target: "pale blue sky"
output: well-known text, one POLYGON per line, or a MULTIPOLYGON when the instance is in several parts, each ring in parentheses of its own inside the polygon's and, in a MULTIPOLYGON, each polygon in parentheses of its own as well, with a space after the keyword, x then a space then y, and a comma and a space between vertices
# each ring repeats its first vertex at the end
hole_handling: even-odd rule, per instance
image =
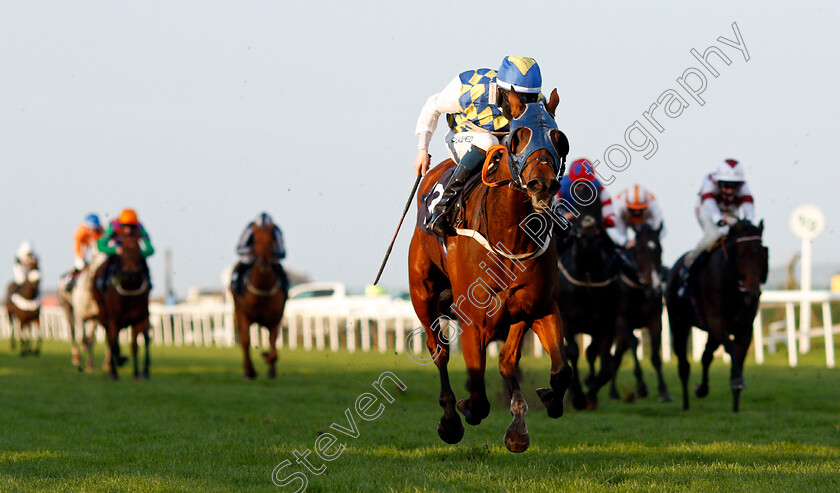
MULTIPOLYGON (((546 91, 557 86, 562 99, 557 122, 571 139, 571 157, 599 158, 665 89, 679 89, 676 79, 689 67, 700 67, 688 50, 717 45, 733 60, 729 67, 717 63, 720 77, 708 80, 704 106, 692 103, 679 118, 664 121, 657 154, 647 161, 638 154, 610 188, 615 193, 636 181, 647 185, 662 201, 670 233, 664 244, 666 260, 671 262, 700 238, 692 208, 701 179, 725 156, 744 162, 775 265, 783 264, 800 246, 787 227, 792 208, 806 201, 824 208, 828 227, 814 245, 815 261, 840 261, 837 187, 840 180, 837 158, 840 21, 840 7, 832 1, 772 7, 760 1, 717 6, 656 2, 603 4, 554 2, 481 2, 470 5, 447 2, 2 2, 0 6, 0 171, 2 177, 0 255, 10 267, 16 247, 22 239, 31 239, 40 253, 47 287, 72 263, 72 231, 89 210, 112 216, 126 205, 136 208, 160 253, 151 260, 158 294, 163 288, 163 249, 173 248, 176 290, 183 296, 188 285, 218 287, 220 272, 235 260, 234 246, 241 228, 262 208, 273 214, 287 235, 288 267, 316 278, 361 286, 373 280, 413 181, 411 166, 416 148, 414 125, 423 102, 463 69, 497 66, 505 54, 535 57, 540 62, 546 91), (715 41, 720 35, 734 40, 731 23, 737 22, 751 58, 715 41)), ((382 282, 396 288, 407 285, 406 256, 413 224, 405 224, 382 282)), ((431 142, 434 162, 445 158, 442 124, 431 142)))

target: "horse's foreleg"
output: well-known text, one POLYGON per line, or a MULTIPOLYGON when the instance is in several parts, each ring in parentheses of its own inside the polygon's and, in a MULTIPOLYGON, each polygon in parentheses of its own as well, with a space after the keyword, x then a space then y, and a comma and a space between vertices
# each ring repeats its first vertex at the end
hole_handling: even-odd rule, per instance
POLYGON ((143 332, 142 332, 144 340, 144 367, 142 375, 144 379, 150 379, 150 345, 149 328, 149 324, 147 320, 144 324, 145 326, 143 332))
POLYGON ((709 368, 714 358, 714 353, 720 344, 720 340, 715 337, 710 333, 707 342, 702 358, 702 381, 695 389, 695 395, 699 398, 703 398, 707 396, 709 392, 708 381, 708 374, 709 368))
POLYGON ((600 368, 597 374, 588 382, 587 405, 587 410, 595 410, 598 406, 598 393, 601 388, 608 383, 612 375, 612 369, 613 363, 610 349, 614 338, 614 334, 612 330, 604 330, 600 331, 602 335, 598 338, 593 338, 590 347, 595 347, 594 351, 587 350, 587 353, 594 352, 601 360, 600 368))
POLYGON ((30 330, 33 332, 37 332, 36 346, 34 352, 36 356, 40 354, 43 342, 43 338, 42 331, 39 318, 35 318, 32 322, 33 329, 30 330))
POLYGON ((571 398, 573 407, 577 410, 582 410, 586 408, 586 400, 580 379, 579 369, 578 365, 580 353, 580 347, 577 342, 576 335, 570 335, 566 340, 566 352, 572 371, 572 377, 569 388, 571 398))
POLYGON ((688 335, 690 330, 690 326, 686 324, 680 324, 672 318, 671 321, 671 328, 674 354, 678 360, 679 373, 683 394, 683 410, 689 410, 688 382, 690 374, 690 364, 687 358, 688 335))
POLYGON ((649 392, 643 378, 643 374, 640 362, 638 356, 638 347, 640 342, 634 333, 633 329, 628 327, 627 331, 628 339, 628 349, 630 350, 634 363, 634 375, 636 379, 636 392, 639 397, 644 398, 648 396, 649 392))
POLYGON ((617 322, 617 333, 615 353, 613 358, 612 373, 609 395, 611 399, 619 399, 620 395, 617 389, 617 374, 628 346, 628 336, 626 326, 621 322, 617 322))
POLYGON ((648 325, 651 342, 651 362, 655 369, 658 381, 658 391, 659 395, 657 400, 660 402, 671 402, 673 398, 668 390, 662 374, 661 345, 662 328, 661 321, 661 316, 657 316, 650 321, 648 325))
MULTIPOLYGON (((81 363, 79 343, 77 340, 76 331, 77 324, 75 319, 75 315, 68 310, 66 310, 66 315, 68 322, 70 333, 71 351, 72 357, 71 364, 81 372, 83 369, 81 363)), ((84 328, 82 325, 82 340, 84 340, 84 328)))
POLYGON ((461 336, 462 350, 468 374, 468 389, 470 393, 470 398, 459 401, 456 408, 463 413, 467 423, 474 426, 478 424, 489 415, 490 404, 487 398, 484 378, 486 359, 486 347, 477 326, 468 326, 463 329, 461 336))
POLYGON ((276 362, 278 358, 276 344, 278 335, 280 328, 279 322, 277 325, 269 328, 269 351, 262 353, 263 357, 268 364, 268 371, 267 375, 269 379, 274 379, 276 376, 276 362))
POLYGON ((529 435, 525 421, 525 417, 528 407, 522 394, 516 372, 517 364, 520 354, 520 343, 527 327, 524 321, 510 327, 507 339, 499 354, 499 365, 500 371, 507 385, 511 397, 510 409, 513 419, 504 437, 504 442, 509 451, 516 453, 524 452, 528 447, 530 443, 529 435))
POLYGON ((81 328, 83 337, 82 342, 87 353, 86 364, 85 370, 88 372, 93 372, 93 368, 94 354, 93 356, 96 331, 97 324, 94 323, 90 334, 87 333, 86 323, 82 322, 81 328))
POLYGON ((119 329, 112 321, 107 328, 107 338, 110 351, 109 356, 110 365, 109 372, 109 377, 112 381, 118 379, 117 367, 122 366, 122 357, 120 353, 118 338, 119 333, 119 329))
POLYGON ((240 313, 235 314, 236 323, 243 355, 243 380, 253 380, 257 375, 256 371, 254 370, 250 355, 250 326, 251 324, 247 317, 240 313))
POLYGON ((138 350, 138 338, 139 332, 137 324, 131 326, 131 334, 130 332, 132 357, 134 370, 134 378, 136 382, 140 380, 139 364, 137 356, 138 350))
POLYGON ((743 368, 747 352, 752 341, 752 331, 751 328, 739 333, 745 334, 739 338, 736 334, 734 345, 734 350, 731 354, 732 367, 731 388, 733 395, 733 412, 739 412, 739 406, 740 392, 745 388, 745 384, 743 376, 743 368))
MULTIPOLYGON (((550 388, 537 388, 538 395, 545 406, 549 417, 558 418, 563 415, 564 411, 563 401, 566 393, 570 386, 577 386, 580 396, 580 384, 569 361, 564 343, 562 323, 555 303, 552 311, 548 316, 535 320, 531 328, 536 333, 551 361, 550 376, 550 388)), ((576 343, 572 349, 570 345, 569 353, 578 356, 578 348, 576 343)))

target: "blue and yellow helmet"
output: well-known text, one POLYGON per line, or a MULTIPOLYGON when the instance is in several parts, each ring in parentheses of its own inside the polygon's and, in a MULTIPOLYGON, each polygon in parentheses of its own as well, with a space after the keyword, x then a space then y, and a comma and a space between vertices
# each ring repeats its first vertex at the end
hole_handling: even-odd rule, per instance
POLYGON ((508 90, 512 88, 518 93, 530 93, 539 94, 541 91, 541 85, 542 81, 540 67, 533 58, 525 57, 506 56, 503 60, 497 76, 497 83, 500 88, 508 90))

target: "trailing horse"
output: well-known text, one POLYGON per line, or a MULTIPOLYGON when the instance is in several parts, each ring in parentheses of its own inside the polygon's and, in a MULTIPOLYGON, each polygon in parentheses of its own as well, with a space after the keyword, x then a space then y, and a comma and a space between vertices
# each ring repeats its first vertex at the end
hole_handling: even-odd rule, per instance
POLYGON ((12 330, 11 344, 13 350, 15 346, 14 333, 16 324, 19 331, 18 335, 20 344, 21 356, 32 355, 39 355, 42 344, 42 334, 40 324, 40 294, 39 290, 40 276, 37 260, 33 260, 29 266, 29 272, 24 282, 19 286, 12 282, 8 287, 5 304, 12 330), (37 344, 33 350, 32 339, 37 330, 37 344))
POLYGON ((738 412, 740 392, 744 389, 743 368, 745 357, 752 340, 753 322, 758 309, 762 283, 766 281, 768 270, 768 249, 762 244, 763 222, 756 226, 747 221, 741 220, 730 227, 728 235, 721 240, 720 246, 711 252, 704 262, 702 258, 695 261, 689 281, 687 296, 679 296, 680 272, 683 262, 682 256, 676 263, 671 273, 666 294, 666 300, 673 340, 674 351, 679 361, 679 371, 683 392, 683 410, 689 409, 688 382, 690 367, 687 357, 687 342, 691 327, 695 326, 707 332, 709 336, 702 358, 703 371, 701 384, 695 388, 695 393, 699 399, 708 395, 708 370, 718 346, 722 345, 731 358, 731 370, 730 385, 733 396, 733 411, 738 412))
POLYGON ((635 364, 636 394, 640 397, 646 397, 648 393, 636 351, 639 343, 634 333, 635 329, 645 327, 649 332, 651 343, 651 361, 657 373, 658 383, 659 401, 664 402, 673 400, 662 377, 661 344, 663 297, 663 288, 660 235, 662 228, 654 229, 647 223, 643 223, 636 231, 635 244, 625 249, 625 254, 637 271, 638 282, 625 275, 620 276, 620 287, 619 308, 616 323, 617 334, 613 374, 610 391, 610 397, 615 398, 619 397, 616 387, 616 377, 624 352, 629 348, 635 364))
MULTIPOLYGON (((65 275, 59 282, 58 296, 60 304, 64 310, 70 329, 72 349, 72 364, 77 367, 79 371, 93 372, 93 348, 95 341, 96 329, 99 325, 99 309, 92 292, 94 275, 107 257, 100 253, 93 257, 92 261, 79 273, 72 290, 68 292, 66 288, 69 277, 65 275), (77 340, 76 331, 81 331, 82 346, 87 354, 86 363, 83 368, 80 357, 80 346, 77 340), (90 331, 86 330, 89 325, 90 331)), ((107 351, 103 368, 108 369, 110 351, 107 351)))
MULTIPOLYGON (((551 418, 563 415, 563 398, 572 375, 563 347, 563 332, 556 302, 551 295, 556 284, 556 250, 551 238, 551 220, 546 218, 552 197, 559 187, 556 177, 561 171, 569 147, 565 135, 557 129, 552 116, 559 100, 555 90, 546 106, 541 103, 523 104, 514 91, 510 91, 511 130, 507 146, 489 150, 482 181, 461 203, 461 223, 456 235, 442 240, 424 231, 421 223, 415 228, 409 249, 409 280, 412 303, 427 336, 427 346, 439 371, 441 388, 439 403, 445 412, 438 425, 438 434, 446 443, 455 444, 463 438, 464 428, 456 410, 463 414, 468 424, 477 425, 489 415, 490 406, 484 384, 487 345, 494 340, 504 341, 499 357, 499 367, 511 396, 510 410, 513 420, 504 437, 505 446, 512 452, 523 452, 530 444, 524 417, 528 407, 521 392, 515 369, 520 354, 520 343, 528 327, 533 329, 551 358, 550 389, 544 388, 537 391, 551 418), (451 336, 446 333, 442 315, 457 316, 460 326, 460 341, 468 373, 469 398, 456 402, 448 374, 451 336), (485 181, 490 162, 496 163, 492 183, 485 181), (542 224, 534 229, 531 221, 542 224)), ((450 159, 428 172, 420 185, 420 196, 432 192, 443 173, 455 165, 450 159)), ((421 199, 418 204, 421 216, 425 207, 421 199)))
POLYGON ((142 255, 137 234, 119 235, 119 253, 109 258, 96 272, 96 279, 100 279, 103 274, 107 276, 107 283, 99 288, 95 285, 92 292, 98 307, 100 323, 105 327, 110 354, 110 362, 109 379, 118 380, 117 368, 122 366, 127 362, 127 358, 121 355, 118 339, 119 330, 131 326, 131 343, 135 380, 148 379, 150 375, 149 338, 149 296, 151 285, 148 268, 142 255), (139 334, 143 335, 145 350, 143 373, 139 372, 137 355, 138 349, 137 339, 139 334))
POLYGON ((234 320, 243 354, 244 380, 253 380, 257 375, 250 358, 250 328, 252 324, 258 324, 269 331, 269 351, 261 353, 268 366, 268 377, 272 379, 276 377, 276 362, 278 358, 276 344, 280 323, 282 319, 288 294, 288 281, 280 265, 274 260, 275 240, 273 225, 255 226, 253 236, 254 253, 256 260, 248 270, 242 274, 244 287, 242 294, 232 289, 234 304, 234 320))
MULTIPOLYGON (((555 272, 559 271, 559 281, 555 296, 562 317, 568 356, 575 374, 569 390, 574 409, 596 409, 598 404, 597 392, 609 382, 612 375, 611 345, 615 337, 615 324, 618 310, 620 265, 613 243, 604 231, 601 202, 597 194, 591 200, 587 200, 566 215, 573 218, 572 231, 566 239, 560 241, 562 251, 555 272), (586 382, 588 389, 585 395, 581 386, 578 363, 580 349, 575 336, 579 334, 589 334, 592 339, 586 350, 586 356, 590 369, 586 382), (600 356, 600 370, 595 374, 595 360, 600 356)), ((582 196, 588 192, 581 190, 577 195, 582 196)), ((586 187, 583 183, 576 187, 586 187)))

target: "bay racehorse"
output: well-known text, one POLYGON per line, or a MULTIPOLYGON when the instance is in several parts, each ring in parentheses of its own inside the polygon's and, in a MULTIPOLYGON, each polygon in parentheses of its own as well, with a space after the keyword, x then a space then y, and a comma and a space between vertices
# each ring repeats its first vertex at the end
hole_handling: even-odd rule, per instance
POLYGON ((148 267, 142 255, 137 233, 119 235, 118 240, 119 247, 117 255, 112 256, 101 266, 97 269, 96 278, 107 274, 107 282, 102 290, 95 285, 92 292, 98 308, 100 323, 105 327, 110 354, 110 364, 109 377, 113 380, 118 379, 117 368, 125 364, 128 359, 121 355, 118 338, 121 329, 131 326, 131 343, 135 380, 148 379, 150 375, 149 334, 149 298, 151 283, 148 267), (139 372, 138 351, 138 337, 142 333, 145 349, 143 372, 139 372))
POLYGON ((262 356, 268 365, 268 377, 273 379, 276 375, 276 362, 278 358, 276 343, 288 293, 288 282, 282 268, 274 259, 275 239, 272 224, 262 226, 254 225, 253 240, 255 263, 242 274, 244 289, 240 294, 233 289, 234 309, 234 320, 243 354, 244 380, 253 380, 257 375, 250 356, 250 328, 252 324, 257 324, 269 330, 269 347, 267 352, 263 352, 262 356))
MULTIPOLYGON (((572 375, 565 356, 562 328, 557 305, 551 295, 556 284, 556 248, 551 239, 551 220, 546 218, 554 194, 559 187, 556 176, 562 172, 569 142, 553 120, 558 100, 555 89, 548 103, 523 104, 514 91, 509 94, 512 118, 508 144, 489 150, 482 181, 462 202, 460 223, 456 235, 440 241, 417 225, 409 249, 409 281, 412 304, 427 336, 427 346, 439 371, 441 388, 439 403, 445 412, 438 425, 438 435, 448 444, 458 443, 465 431, 455 408, 463 414, 468 424, 477 425, 488 416, 490 407, 485 388, 486 346, 493 340, 504 341, 499 357, 499 368, 511 396, 510 409, 513 419, 504 438, 505 445, 511 452, 524 452, 530 443, 524 417, 528 408, 519 386, 515 370, 520 354, 520 342, 529 327, 536 333, 551 358, 550 387, 537 390, 551 418, 563 415, 563 398, 572 375), (469 398, 456 402, 448 374, 451 335, 441 326, 446 315, 457 316, 460 328, 460 342, 468 373, 469 398), (489 163, 495 165, 492 183, 485 181, 489 163)), ((421 196, 431 191, 443 173, 455 164, 448 159, 428 172, 419 186, 421 196)))
POLYGON ((648 223, 644 223, 635 229, 635 239, 633 244, 625 249, 625 255, 636 270, 638 279, 632 279, 622 273, 619 284, 620 288, 619 307, 616 323, 617 332, 613 374, 610 391, 610 396, 614 398, 620 397, 616 388, 616 375, 625 351, 629 348, 635 364, 634 373, 636 380, 636 394, 640 397, 646 397, 648 393, 637 354, 638 340, 634 333, 634 329, 647 328, 651 343, 651 361, 657 373, 658 383, 659 401, 664 402, 672 400, 662 375, 661 348, 663 297, 664 280, 662 276, 662 249, 660 241, 661 227, 654 229, 648 223))
POLYGON ((597 392, 608 383, 612 375, 612 358, 610 353, 615 334, 615 324, 618 310, 620 265, 612 242, 605 232, 603 226, 602 205, 596 189, 584 183, 575 183, 573 195, 587 198, 574 204, 566 215, 572 220, 571 232, 566 239, 560 241, 561 251, 555 272, 559 272, 559 282, 555 295, 562 319, 568 356, 574 372, 570 390, 571 403, 575 409, 596 409, 598 404, 597 392), (580 379, 578 360, 580 355, 580 347, 575 337, 579 334, 588 334, 592 339, 585 352, 590 370, 586 383, 589 390, 584 394, 580 379), (600 357, 600 370, 595 374, 595 359, 600 357))
POLYGON ((740 392, 745 386, 743 375, 743 367, 746 355, 752 340, 753 322, 758 309, 762 283, 766 281, 768 270, 768 249, 762 244, 763 221, 757 226, 742 220, 731 226, 727 236, 721 240, 721 245, 710 253, 706 261, 698 259, 692 269, 687 292, 681 297, 678 293, 683 258, 679 259, 672 270, 666 292, 666 301, 673 340, 674 351, 679 363, 679 372, 683 393, 683 410, 689 409, 688 382, 690 367, 687 357, 687 343, 691 327, 695 326, 708 333, 708 340, 702 358, 702 383, 695 388, 695 394, 701 398, 708 394, 708 369, 714 357, 714 351, 722 344, 731 359, 730 387, 733 395, 733 411, 738 412, 740 392))
MULTIPOLYGON (((72 289, 67 292, 67 282, 69 282, 69 276, 62 277, 59 282, 58 296, 60 304, 64 310, 70 330, 72 349, 72 363, 80 372, 85 369, 89 372, 93 372, 93 348, 96 336, 96 330, 99 325, 99 309, 92 292, 94 285, 93 278, 98 268, 103 264, 107 257, 104 253, 98 253, 92 257, 92 261, 80 271, 72 289), (81 335, 81 347, 86 353, 86 364, 82 365, 80 355, 80 345, 76 334, 79 330, 81 335)), ((109 370, 109 359, 110 351, 107 351, 104 363, 104 369, 109 370)))
POLYGON ((12 332, 11 344, 13 350, 15 345, 14 331, 16 324, 19 331, 21 357, 30 354, 36 355, 40 354, 42 342, 42 336, 40 324, 40 294, 39 290, 40 276, 37 259, 33 258, 28 266, 29 271, 25 280, 20 286, 12 283, 8 286, 5 304, 12 332), (33 349, 32 342, 37 330, 37 344, 33 349))

